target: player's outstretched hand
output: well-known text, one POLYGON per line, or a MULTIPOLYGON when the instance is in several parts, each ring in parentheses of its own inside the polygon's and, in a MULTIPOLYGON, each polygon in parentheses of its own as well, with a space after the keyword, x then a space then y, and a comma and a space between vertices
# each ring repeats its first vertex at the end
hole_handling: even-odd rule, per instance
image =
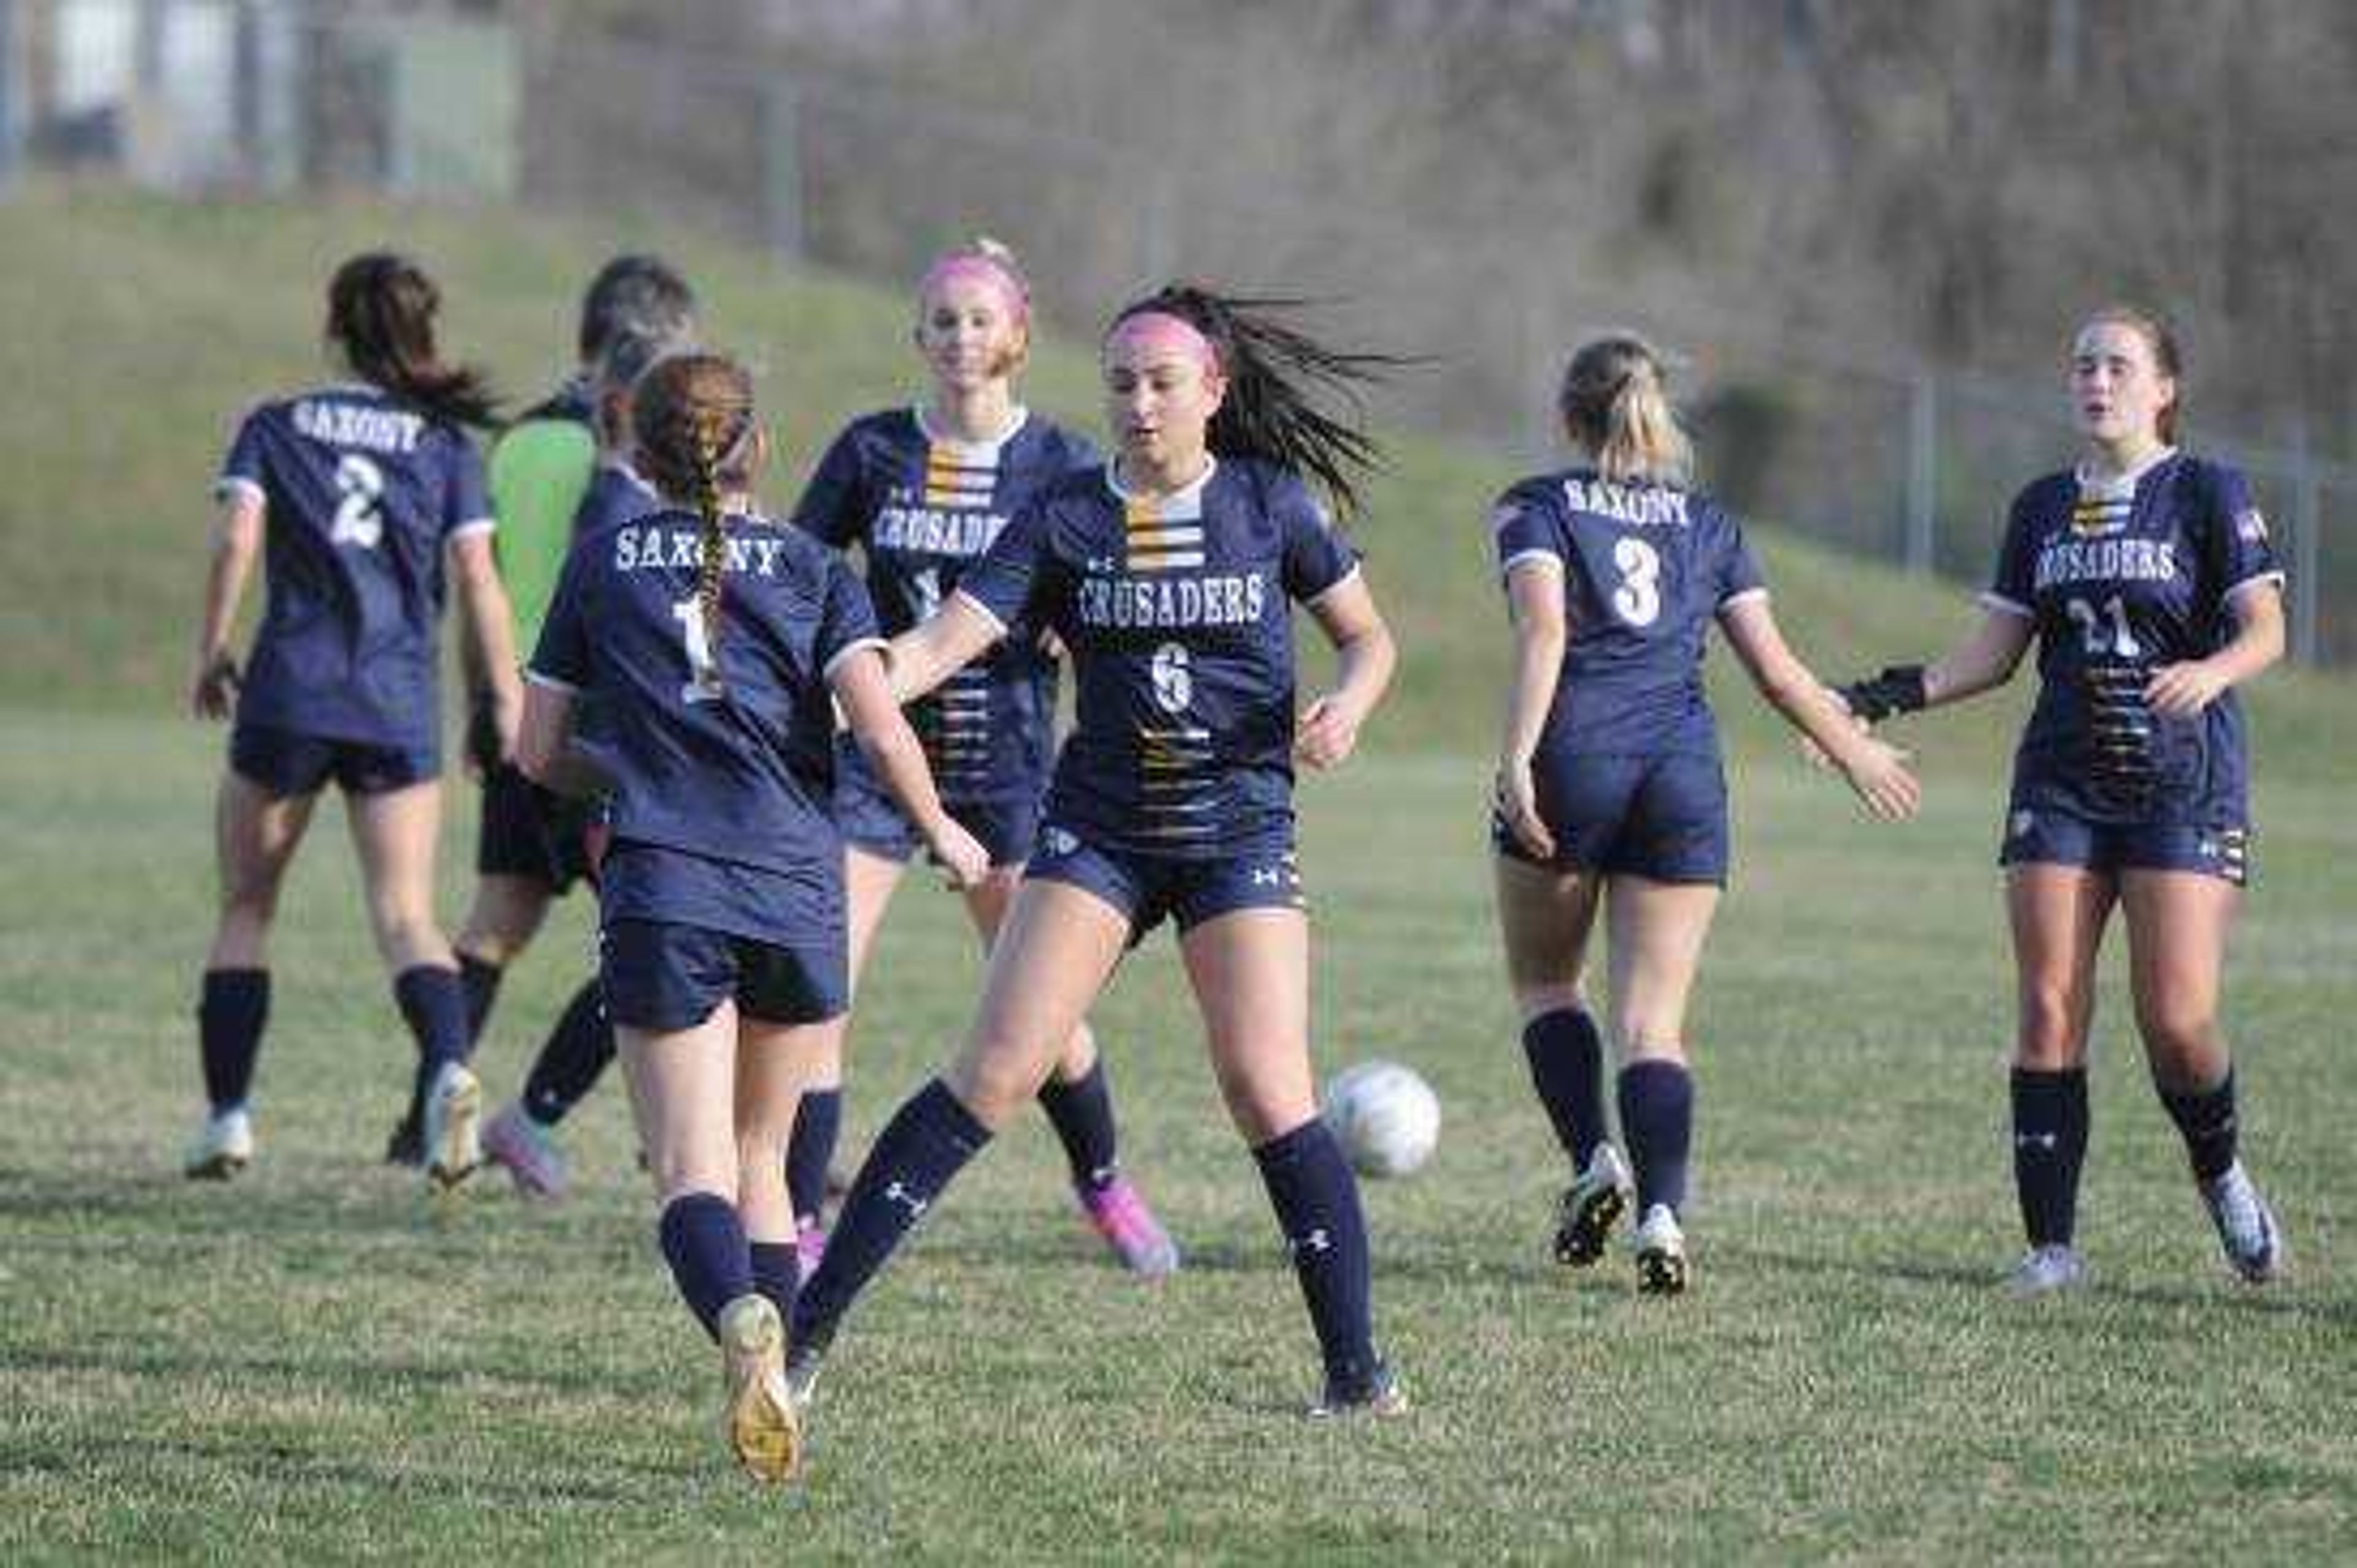
POLYGON ((2146 689, 2146 697, 2155 711, 2169 718, 2187 719, 2199 714, 2225 692, 2230 682, 2206 660, 2191 660, 2163 666, 2155 671, 2146 689))
POLYGON ((1846 780, 1870 814, 1882 821, 1902 821, 1914 815, 1921 802, 1921 785, 1906 766, 1909 754, 1877 738, 1862 738, 1855 755, 1845 767, 1846 780))
POLYGON ((1312 769, 1326 770, 1339 765, 1351 754, 1363 716, 1354 704, 1337 693, 1330 693, 1315 699, 1302 714, 1297 725, 1295 755, 1312 769))
POLYGON ((949 886, 960 891, 978 886, 990 872, 990 853, 970 832, 944 812, 938 826, 928 835, 928 846, 933 859, 942 868, 949 886))
MULTIPOLYGON (((1802 735, 1798 743, 1803 757, 1811 767, 1821 769, 1832 769, 1835 765, 1833 758, 1809 736, 1802 735)), ((1826 694, 1837 708, 1849 717, 1849 722, 1862 734, 1870 734, 1872 727, 1868 722, 1855 715, 1846 699, 1838 687, 1825 687, 1826 694)))
POLYGON ((1542 861, 1552 861, 1555 843, 1537 808, 1530 763, 1501 762, 1496 777, 1494 805, 1514 839, 1524 850, 1542 861))
POLYGON ((205 720, 225 720, 231 716, 241 678, 235 657, 224 650, 201 657, 191 681, 188 700, 191 715, 205 720))

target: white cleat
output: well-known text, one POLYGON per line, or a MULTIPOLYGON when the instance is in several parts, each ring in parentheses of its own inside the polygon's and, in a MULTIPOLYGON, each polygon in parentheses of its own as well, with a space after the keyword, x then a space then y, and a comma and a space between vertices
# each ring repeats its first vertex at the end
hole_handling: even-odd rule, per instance
POLYGON ((463 1063, 447 1062, 436 1075, 426 1099, 423 1138, 429 1187, 438 1193, 447 1193, 472 1176, 482 1163, 481 1133, 482 1093, 479 1079, 463 1063))
POLYGON ((209 1115, 184 1157, 184 1175, 189 1179, 227 1180, 240 1174, 253 1159, 255 1144, 250 1113, 243 1106, 209 1115))
POLYGON ((1689 1284, 1689 1271, 1684 1237, 1674 1212, 1666 1204, 1654 1204, 1646 1209, 1632 1238, 1640 1292, 1664 1295, 1683 1294, 1689 1284))
POLYGON ((1613 1144, 1605 1141, 1597 1146, 1587 1165, 1562 1196, 1555 1249, 1556 1261, 1572 1267, 1588 1267, 1603 1255, 1612 1229, 1633 1198, 1633 1184, 1625 1162, 1613 1144))
POLYGON ((2217 1231, 2221 1249, 2230 1268, 2244 1283, 2258 1284, 2276 1280, 2283 1270, 2284 1250, 2275 1215, 2239 1160, 2214 1180, 2201 1184, 2200 1190, 2217 1231))
POLYGON ((2018 1299, 2031 1299, 2083 1287, 2087 1280, 2087 1268, 2081 1255, 2069 1244, 2049 1243, 2029 1248, 2008 1275, 2005 1283, 2009 1294, 2018 1299))
POLYGON ((750 1294, 734 1299, 723 1309, 718 1326, 727 1393, 726 1433, 740 1466, 757 1479, 774 1484, 793 1480, 802 1464, 802 1439, 798 1404, 788 1385, 784 1367, 785 1331, 774 1305, 759 1294, 750 1294))

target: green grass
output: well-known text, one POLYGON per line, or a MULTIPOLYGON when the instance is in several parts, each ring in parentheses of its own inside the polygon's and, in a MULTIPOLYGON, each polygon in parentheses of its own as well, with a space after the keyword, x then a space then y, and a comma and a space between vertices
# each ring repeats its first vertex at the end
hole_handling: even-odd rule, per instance
MULTIPOLYGON (((845 1331, 818 1408, 811 1482, 783 1498, 739 1483, 716 1440, 712 1359, 662 1278, 620 1096, 602 1091, 570 1127, 582 1190, 562 1208, 527 1208, 488 1182, 451 1223, 372 1158, 403 1090, 407 1048, 366 946, 348 854, 327 811, 287 891, 260 1106, 263 1161, 235 1187, 189 1187, 174 1171, 197 1097, 188 1009, 209 910, 205 823, 219 735, 160 721, 14 710, 0 733, 16 917, 0 929, 11 1032, 0 1102, 0 1558, 764 1559, 894 1553, 916 1560, 1681 1557, 2331 1558, 2357 1551, 2357 1271, 2338 1226, 2357 1176, 2344 1023, 2357 1006, 2357 837, 2330 784, 2268 781, 2261 886, 2238 941, 2230 1016, 2244 1058, 2249 1155, 2283 1208, 2296 1273, 2264 1294, 2228 1283, 2108 982, 2083 1234, 2099 1282, 2083 1298, 2018 1307, 1993 1288, 2017 1245, 2001 1125, 2008 989, 1983 788, 1941 790, 1918 825, 1867 829, 1824 780, 1765 752, 1738 768, 1740 876, 1713 942, 1693 1026, 1701 1083, 1695 1294, 1675 1304, 1636 1299, 1623 1258, 1578 1278, 1545 1260, 1558 1162, 1523 1079, 1485 912, 1477 762, 1443 757, 1371 758, 1307 793, 1320 1069, 1377 1053, 1415 1062, 1447 1107, 1441 1151, 1417 1177, 1370 1187, 1380 1327, 1419 1400, 1406 1423, 1316 1430, 1294 1413, 1314 1380, 1311 1343, 1249 1162, 1224 1127, 1166 938, 1128 964, 1102 1010, 1130 1161, 1189 1251, 1189 1268, 1158 1290, 1112 1273, 1071 1215, 1044 1128, 1021 1125, 973 1170, 845 1331)), ((952 901, 912 884, 894 913, 856 1043, 847 1151, 936 1060, 970 1006, 976 968, 952 901)), ((585 911, 576 898, 509 982, 482 1059, 504 1093, 586 959, 585 911)))
MULTIPOLYGON (((2357 1002, 2357 833, 2346 811, 2352 707, 2346 683, 2272 674, 2256 693, 2260 876, 2229 977, 2252 1159, 2283 1208, 2296 1273, 2265 1294, 2230 1285, 2139 1066, 2112 955, 2083 1232, 2100 1283, 2085 1297, 2019 1309, 1992 1288, 2018 1245, 2002 1125, 2011 988, 1991 854, 2004 752, 2026 691, 1916 730, 1932 793, 1921 822, 1875 831, 1796 761, 1752 700, 1728 693, 1740 854, 1692 1021, 1701 1095, 1696 1294, 1674 1305, 1635 1300, 1623 1260, 1573 1278, 1544 1258, 1560 1164, 1525 1084, 1488 920, 1481 802, 1503 646, 1480 521, 1502 467, 1404 437, 1361 533, 1406 655, 1402 687, 1351 770, 1305 789, 1321 1070, 1373 1054, 1413 1061, 1441 1092, 1448 1126, 1426 1173, 1371 1187, 1380 1326, 1419 1400, 1403 1424, 1312 1430, 1294 1414, 1313 1384, 1311 1343, 1249 1161, 1224 1125, 1166 938, 1127 965, 1102 1009, 1130 1162, 1190 1252, 1188 1272, 1157 1291, 1114 1275, 1072 1218, 1044 1130, 1018 1128, 972 1172, 849 1327, 828 1372, 809 1486, 782 1498, 740 1485, 717 1450, 710 1359, 662 1277, 620 1096, 603 1092, 570 1125, 582 1190, 563 1208, 528 1210, 490 1183, 448 1224, 372 1158, 405 1087, 407 1046, 367 945, 343 836, 326 810, 286 890, 253 1179, 223 1191, 176 1176, 197 1095, 191 1004, 211 908, 209 817, 221 733, 171 719, 196 603, 206 481, 242 401, 311 375, 320 283, 340 254, 391 235, 444 278, 451 342, 528 398, 563 358, 578 279, 611 249, 660 242, 696 275, 718 338, 759 360, 785 454, 778 503, 843 416, 909 391, 903 301, 620 220, 594 227, 371 206, 189 208, 50 187, 0 209, 0 309, 14 325, 0 501, 0 833, 12 875, 0 970, 11 1016, 0 1075, 0 1559, 482 1560, 1070 1559, 2057 1558, 2322 1560, 2357 1553, 2357 1272, 2337 1227, 2357 1174, 2345 1041, 2357 1002)), ((846 1152, 937 1062, 970 1009, 978 968, 953 902, 912 885, 893 914, 855 1045, 846 1152)), ((1759 531, 1787 628, 1828 671, 1931 649, 1968 623, 1962 596, 1759 531)), ((588 959, 587 908, 575 898, 509 982, 481 1060, 503 1094, 588 959)), ((1039 406, 1090 418, 1086 352, 1045 344, 1029 390, 1039 406)), ((444 909, 461 908, 475 804, 453 789, 444 909)))

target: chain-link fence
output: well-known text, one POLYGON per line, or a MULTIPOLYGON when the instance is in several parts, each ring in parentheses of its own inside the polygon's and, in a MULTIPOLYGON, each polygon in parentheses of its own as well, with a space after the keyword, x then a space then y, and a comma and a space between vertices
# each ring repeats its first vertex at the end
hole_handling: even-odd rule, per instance
MULTIPOLYGON (((1055 134, 1018 112, 981 113, 900 85, 802 64, 765 45, 731 52, 620 38, 538 9, 520 23, 503 7, 304 5, 289 0, 0 0, 0 188, 24 166, 100 166, 187 194, 321 186, 508 199, 573 210, 630 210, 734 235, 790 260, 904 284, 946 240, 985 231, 1017 244, 1053 318, 1081 331, 1143 286, 1180 273, 1343 303, 1358 338, 1426 359, 1386 397, 1385 416, 1535 462, 1554 452, 1553 387, 1567 347, 1597 328, 1631 325, 1692 356, 1685 380, 1715 489, 1749 514, 1918 570, 1977 579, 1987 572, 2009 494, 2072 450, 2060 380, 2022 384, 1886 359, 1859 345, 1698 303, 1633 300, 1474 235, 1423 231, 1328 193, 1258 189, 1247 166, 1189 173, 1121 146, 1055 134)), ((2291 568, 2294 652, 2309 663, 2357 662, 2357 537, 2325 520, 2357 499, 2357 470, 2305 442, 2264 447, 2196 423, 2195 444, 2246 468, 2291 568)))

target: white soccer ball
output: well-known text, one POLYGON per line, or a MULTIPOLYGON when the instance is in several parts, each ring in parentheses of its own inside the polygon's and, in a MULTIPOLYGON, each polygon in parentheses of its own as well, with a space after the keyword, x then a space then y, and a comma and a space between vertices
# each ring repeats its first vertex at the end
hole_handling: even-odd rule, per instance
POLYGON ((1364 1176, 1385 1177, 1407 1175, 1423 1165, 1437 1146, 1441 1113, 1438 1100, 1427 1083, 1411 1069, 1394 1062, 1376 1060, 1359 1063, 1336 1075, 1328 1084, 1322 1113, 1355 1169, 1364 1176))

